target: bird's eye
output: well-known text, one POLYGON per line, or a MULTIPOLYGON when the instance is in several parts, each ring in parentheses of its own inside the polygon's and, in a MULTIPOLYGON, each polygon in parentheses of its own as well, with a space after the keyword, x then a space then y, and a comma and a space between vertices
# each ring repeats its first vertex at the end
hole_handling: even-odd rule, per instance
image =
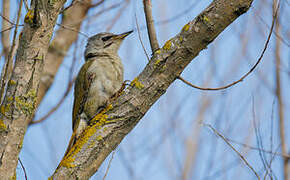
POLYGON ((102 40, 102 41, 106 41, 113 37, 114 36, 105 36, 107 37, 103 37, 102 40))

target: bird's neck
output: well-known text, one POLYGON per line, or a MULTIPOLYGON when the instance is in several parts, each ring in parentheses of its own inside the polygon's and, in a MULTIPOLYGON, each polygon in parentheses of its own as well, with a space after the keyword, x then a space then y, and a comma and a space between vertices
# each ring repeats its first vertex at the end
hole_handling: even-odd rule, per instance
POLYGON ((119 55, 117 53, 113 53, 109 52, 111 53, 105 52, 96 52, 94 53, 89 53, 85 55, 85 59, 86 61, 96 59, 102 58, 106 58, 115 59, 115 58, 119 59, 119 55))

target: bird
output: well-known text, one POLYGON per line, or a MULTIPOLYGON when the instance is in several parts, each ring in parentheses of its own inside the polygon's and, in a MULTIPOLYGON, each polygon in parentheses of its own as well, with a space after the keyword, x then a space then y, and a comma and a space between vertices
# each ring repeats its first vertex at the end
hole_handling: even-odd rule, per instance
POLYGON ((84 54, 85 62, 81 68, 76 78, 74 90, 74 100, 72 116, 72 128, 73 132, 67 149, 65 155, 67 154, 81 134, 89 124, 90 119, 92 119, 100 109, 104 107, 109 99, 120 89, 123 83, 123 78, 124 68, 121 59, 118 54, 119 49, 121 44, 126 37, 134 31, 129 31, 121 34, 115 34, 107 32, 99 33, 93 36, 88 39, 84 54))

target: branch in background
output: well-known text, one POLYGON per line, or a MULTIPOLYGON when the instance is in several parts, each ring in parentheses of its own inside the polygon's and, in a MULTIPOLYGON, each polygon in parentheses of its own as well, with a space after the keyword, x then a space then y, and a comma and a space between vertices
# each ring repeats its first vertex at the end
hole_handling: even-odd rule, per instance
POLYGON ((32 120, 29 125, 32 125, 40 123, 44 121, 45 120, 55 112, 62 104, 66 98, 70 91, 75 81, 75 77, 73 80, 69 81, 69 83, 66 90, 64 94, 57 104, 45 115, 39 119, 37 120, 32 120))
POLYGON ((116 151, 113 151, 110 159, 107 167, 106 170, 105 174, 102 180, 105 180, 110 168, 112 160, 113 160, 114 156, 116 151))
POLYGON ((252 166, 250 165, 242 154, 232 146, 230 142, 220 133, 209 124, 203 124, 203 125, 208 127, 217 135, 225 141, 223 142, 227 142, 226 143, 231 149, 235 151, 240 158, 246 165, 247 166, 248 166, 253 173, 254 173, 258 180, 260 180, 260 177, 259 176, 252 166))
POLYGON ((110 31, 112 28, 116 23, 121 16, 122 14, 128 6, 130 2, 130 0, 125 0, 125 4, 124 5, 117 13, 113 20, 111 20, 111 23, 107 26, 106 31, 110 31))
MULTIPOLYGON (((1 36, 1 41, 3 49, 2 53, 5 57, 5 60, 9 59, 7 57, 9 52, 10 44, 10 29, 12 29, 15 25, 15 23, 14 23, 9 20, 10 14, 10 0, 3 0, 2 3, 2 8, 3 16, 0 12, 0 16, 2 17, 1 36)), ((3 71, 2 72, 3 74, 3 71)))
MULTIPOLYGON (((4 94, 4 90, 5 91, 8 79, 9 79, 12 72, 13 67, 13 59, 16 47, 16 39, 18 28, 19 23, 21 15, 22 6, 23 2, 23 0, 21 0, 17 15, 17 19, 16 21, 15 28, 13 36, 12 45, 11 47, 5 63, 4 69, 2 69, 1 76, 1 81, 0 98, 0 104, 2 104, 4 94)), ((8 44, 5 44, 9 46, 9 33, 8 35, 7 33, 8 37, 5 37, 5 42, 8 38, 8 44)), ((5 51, 4 49, 4 53, 5 55, 5 51)), ((5 22, 4 20, 3 22, 5 22)))
POLYGON ((23 0, 24 5, 27 12, 29 11, 29 8, 27 0, 23 0))
POLYGON ((25 178, 25 180, 28 180, 26 170, 20 158, 18 160, 21 166, 21 167, 23 170, 25 178))
POLYGON ((180 33, 166 42, 159 52, 154 54, 149 62, 141 73, 132 81, 130 86, 123 91, 122 95, 109 105, 100 113, 95 116, 92 122, 82 133, 80 137, 60 163, 51 178, 55 179, 65 177, 68 179, 87 179, 95 173, 106 158, 120 143, 127 134, 134 128, 149 109, 166 91, 192 60, 204 49, 228 26, 237 18, 248 10, 252 3, 252 0, 243 0, 239 1, 231 0, 215 0, 202 12, 198 16, 183 27, 180 33))
MULTIPOLYGON (((259 128, 258 127, 258 123, 257 125, 255 114, 254 97, 252 97, 252 112, 253 120, 253 124, 256 140, 256 141, 258 148, 263 149, 264 149, 263 146, 263 141, 261 137, 261 133, 259 128)), ((265 152, 263 151, 258 151, 259 156, 264 169, 266 172, 265 174, 271 173, 272 171, 267 160, 265 156, 265 152)))
POLYGON ((155 29, 154 24, 152 13, 152 5, 151 0, 143 0, 144 7, 144 11, 146 19, 147 29, 149 38, 152 51, 152 55, 156 50, 160 49, 159 48, 158 42, 155 29))
POLYGON ((42 122, 48 118, 51 115, 59 108, 66 98, 70 91, 75 81, 76 77, 74 79, 73 76, 74 68, 77 61, 77 56, 78 42, 76 39, 76 41, 73 53, 72 63, 70 69, 69 68, 68 80, 69 84, 68 82, 67 88, 63 96, 60 100, 55 107, 54 107, 44 116, 38 120, 31 121, 30 124, 30 125, 35 124, 42 122))
POLYGON ((246 148, 252 149, 253 150, 262 151, 266 153, 271 154, 274 156, 277 156, 275 155, 287 158, 290 158, 290 155, 286 154, 278 153, 280 152, 275 152, 271 150, 261 149, 263 148, 256 147, 243 143, 237 141, 229 138, 225 137, 228 141, 234 143, 245 147, 246 148))
POLYGON ((62 9, 60 13, 61 15, 63 13, 74 5, 75 5, 76 2, 78 2, 78 0, 72 0, 71 4, 68 6, 62 9))
POLYGON ((142 40, 141 36, 140 32, 141 33, 140 31, 138 22, 136 14, 135 14, 136 28, 137 26, 138 37, 141 44, 143 50, 145 54, 148 61, 150 60, 150 58, 147 52, 146 51, 145 47, 142 40))
MULTIPOLYGON (((104 13, 114 9, 118 7, 120 7, 120 5, 124 2, 126 1, 122 1, 118 3, 117 3, 105 8, 103 8, 98 12, 89 16, 86 17, 86 18, 87 21, 91 21, 91 19, 96 19, 96 18, 104 13)), ((78 21, 77 23, 79 23, 78 21)))
MULTIPOLYGON (((255 15, 254 18, 258 18, 262 23, 264 25, 269 29, 270 28, 269 26, 260 14, 256 12, 258 10, 254 7, 253 7, 255 15)), ((277 38, 287 46, 290 47, 290 43, 285 40, 288 38, 284 38, 279 35, 281 33, 277 32, 275 31, 277 30, 273 30, 274 35, 275 33, 276 38, 277 38)))
POLYGON ((104 1, 105 0, 100 0, 100 1, 94 4, 92 4, 91 3, 90 8, 96 7, 103 3, 104 1))
POLYGON ((258 60, 250 70, 238 80, 233 82, 233 83, 220 87, 216 88, 206 88, 197 86, 191 83, 180 76, 178 77, 177 78, 186 84, 194 88, 202 90, 221 90, 226 89, 230 87, 235 85, 236 84, 241 82, 248 76, 252 73, 261 61, 268 46, 270 39, 272 35, 273 29, 276 21, 279 8, 279 6, 278 6, 273 17, 273 18, 269 34, 268 35, 268 36, 261 54, 258 60))
POLYGON ((69 30, 73 32, 78 33, 86 37, 87 38, 89 38, 89 36, 85 33, 79 30, 65 25, 57 23, 56 25, 57 25, 64 29, 69 30))
MULTIPOLYGON (((277 38, 276 37, 275 50, 275 67, 276 87, 276 91, 275 93, 277 97, 278 101, 278 118, 279 133, 280 137, 282 154, 288 154, 287 146, 286 141, 287 143, 286 136, 286 132, 285 128, 286 128, 285 122, 286 124, 284 113, 284 107, 281 88, 282 84, 282 82, 280 72, 281 60, 280 55, 281 45, 281 41, 277 38)), ((290 177, 289 178, 290 162, 290 158, 284 157, 283 158, 283 175, 285 180, 288 180, 290 177)), ((273 5, 273 17, 277 16, 277 12, 280 6, 280 0, 279 1, 277 5, 277 0, 274 0, 273 5)), ((280 29, 279 18, 277 18, 277 24, 275 28, 275 31, 279 34, 280 29)))
MULTIPOLYGON (((91 4, 91 0, 87 0, 83 2, 76 1, 76 3, 65 11, 62 17, 61 28, 56 31, 55 36, 50 45, 44 66, 43 72, 41 76, 41 82, 39 87, 37 101, 36 106, 38 107, 43 98, 48 90, 52 84, 55 76, 67 52, 71 46, 76 40, 79 34, 81 25, 86 16, 91 4)), ((82 35, 88 36, 86 35, 82 33, 82 35)))
MULTIPOLYGON (((15 27, 16 26, 11 26, 5 29, 2 29, 0 32, 1 33, 8 31, 15 27)), ((4 53, 3 52, 3 54, 4 54, 4 53)))
MULTIPOLYGON (((1 159, 0 168, 0 179, 15 179, 15 175, 19 154, 22 147, 24 137, 28 124, 31 120, 36 110, 37 91, 40 83, 40 76, 43 71, 44 58, 46 57, 49 45, 58 15, 66 0, 60 0, 56 1, 49 1, 45 4, 50 6, 47 9, 41 2, 32 4, 32 8, 27 13, 24 20, 25 24, 19 37, 19 44, 12 73, 10 78, 8 72, 6 77, 9 77, 9 82, 5 91, 5 96, 1 106, 0 121, 1 125, 0 138, 0 155, 1 159)), ((20 14, 20 10, 16 25, 19 24, 20 14)), ((19 9, 22 7, 23 1, 21 1, 19 5, 19 9)), ((12 61, 14 57, 10 57, 12 61)), ((16 34, 14 39, 16 40, 16 34)))

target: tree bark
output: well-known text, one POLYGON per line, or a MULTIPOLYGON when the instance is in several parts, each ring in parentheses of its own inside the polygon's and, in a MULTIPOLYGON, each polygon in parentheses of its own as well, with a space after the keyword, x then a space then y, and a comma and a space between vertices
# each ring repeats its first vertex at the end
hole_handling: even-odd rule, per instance
POLYGON ((23 138, 27 128, 27 125, 30 121, 36 109, 36 105, 37 93, 44 61, 56 21, 65 0, 53 1, 44 1, 34 0, 32 3, 31 8, 25 16, 25 24, 23 30, 20 35, 20 41, 16 56, 15 64, 11 78, 8 84, 6 94, 0 108, 0 179, 16 179, 16 168, 18 160, 18 156, 22 146, 23 138))
POLYGON ((48 90, 52 84, 55 76, 66 55, 67 52, 73 43, 76 41, 79 34, 78 32, 80 29, 82 23, 85 18, 87 13, 91 6, 91 0, 85 0, 81 2, 76 2, 74 5, 64 12, 61 25, 68 28, 61 28, 57 31, 53 40, 49 47, 47 56, 44 65, 43 73, 41 75, 41 80, 37 97, 37 106, 39 105, 48 90))
POLYGON ((214 0, 204 11, 182 28, 181 32, 171 39, 166 42, 162 49, 156 51, 144 70, 133 80, 130 86, 123 92, 119 98, 95 117, 89 127, 82 133, 81 137, 62 160, 51 178, 54 179, 87 179, 95 173, 108 155, 119 145, 122 140, 135 126, 148 110, 165 92, 170 85, 182 72, 185 68, 200 51, 204 49, 230 24, 238 17, 247 11, 251 5, 252 0, 214 0))

